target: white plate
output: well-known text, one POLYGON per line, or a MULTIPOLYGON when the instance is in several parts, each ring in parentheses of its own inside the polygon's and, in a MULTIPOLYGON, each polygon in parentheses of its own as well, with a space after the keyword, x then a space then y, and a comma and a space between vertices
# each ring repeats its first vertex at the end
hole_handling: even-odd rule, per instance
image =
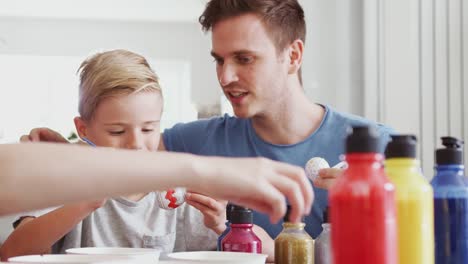
POLYGON ((30 255, 26 256, 21 256, 9 258, 7 262, 22 263, 52 263, 75 264, 93 264, 122 263, 132 263, 132 259, 125 256, 98 256, 76 255, 30 255))
POLYGON ((181 260, 187 261, 187 263, 196 263, 225 264, 223 263, 232 264, 264 264, 268 255, 262 254, 245 253, 233 252, 228 252, 206 251, 200 251, 198 252, 183 252, 171 253, 167 256, 172 259, 181 260))
POLYGON ((157 256, 159 260, 160 251, 156 249, 144 248, 137 248, 117 247, 85 247, 81 248, 76 248, 66 249, 66 253, 70 254, 87 255, 150 255, 157 256))
POLYGON ((146 263, 157 264, 159 261, 160 251, 156 249, 142 248, 136 248, 114 247, 85 247, 83 248, 77 248, 67 249, 66 252, 67 254, 82 255, 89 255, 112 256, 125 256, 130 258, 139 263, 146 263))

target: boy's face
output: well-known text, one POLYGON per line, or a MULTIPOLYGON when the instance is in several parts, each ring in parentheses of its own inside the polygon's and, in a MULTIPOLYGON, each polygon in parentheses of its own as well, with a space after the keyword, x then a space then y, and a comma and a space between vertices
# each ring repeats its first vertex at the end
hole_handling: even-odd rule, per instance
POLYGON ((279 53, 262 22, 256 15, 248 14, 225 19, 215 24, 212 30, 212 55, 215 59, 216 63, 217 77, 225 95, 230 101, 236 116, 243 118, 247 118, 268 113, 269 110, 277 108, 281 100, 289 95, 286 83, 288 76, 289 59, 287 49, 279 53))
POLYGON ((140 92, 135 94, 125 95, 119 95, 101 100, 96 109, 92 120, 86 122, 79 118, 75 118, 75 124, 80 137, 86 137, 98 146, 104 146, 108 147, 152 151, 157 151, 160 138, 160 122, 163 104, 161 95, 156 92, 140 92))

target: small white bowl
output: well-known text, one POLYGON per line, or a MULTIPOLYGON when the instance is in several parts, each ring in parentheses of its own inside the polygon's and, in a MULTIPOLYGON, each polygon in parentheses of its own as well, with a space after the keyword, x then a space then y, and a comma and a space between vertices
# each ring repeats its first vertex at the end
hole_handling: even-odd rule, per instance
POLYGON ((83 248, 77 248, 67 249, 66 252, 67 254, 82 255, 88 255, 111 256, 124 256, 132 259, 136 263, 146 263, 157 264, 159 261, 160 251, 156 249, 144 248, 136 248, 114 247, 85 247, 83 248))
POLYGON ((227 264, 264 264, 268 255, 262 254, 231 252, 207 251, 199 251, 197 252, 183 252, 171 253, 167 256, 172 259, 179 260, 187 261, 187 263, 194 263, 227 264))
POLYGON ((8 262, 19 263, 51 263, 74 264, 94 264, 127 263, 132 263, 132 259, 125 256, 101 256, 79 255, 32 255, 13 257, 8 259, 8 262))

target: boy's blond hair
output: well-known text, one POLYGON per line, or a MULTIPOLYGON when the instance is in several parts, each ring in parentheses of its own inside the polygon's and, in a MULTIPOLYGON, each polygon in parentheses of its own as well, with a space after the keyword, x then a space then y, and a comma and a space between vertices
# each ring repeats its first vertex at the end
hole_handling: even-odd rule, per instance
POLYGON ((96 54, 90 57, 83 62, 78 70, 80 76, 79 95, 79 113, 81 118, 88 121, 92 119, 94 113, 100 101, 105 98, 121 95, 126 95, 143 91, 158 92, 162 98, 162 93, 157 75, 153 71, 144 57, 135 53, 124 50, 114 50, 96 54))

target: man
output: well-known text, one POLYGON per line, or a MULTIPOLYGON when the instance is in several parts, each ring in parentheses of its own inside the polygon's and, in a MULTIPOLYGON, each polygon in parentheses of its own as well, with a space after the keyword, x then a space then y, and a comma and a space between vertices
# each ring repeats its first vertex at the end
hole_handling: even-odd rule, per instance
MULTIPOLYGON (((322 157, 332 164, 338 163, 344 151, 344 140, 349 126, 366 124, 377 126, 382 137, 382 143, 386 143, 390 129, 360 117, 336 112, 330 107, 313 103, 306 97, 302 84, 301 73, 306 31, 304 12, 297 0, 210 0, 199 20, 204 30, 212 32, 212 49, 211 53, 215 60, 218 79, 224 93, 231 103, 236 117, 225 116, 176 125, 172 128, 164 131, 160 148, 162 150, 208 155, 239 157, 261 156, 285 162, 303 167, 311 157, 322 157)), ((328 204, 327 191, 339 174, 338 170, 328 169, 321 172, 319 178, 314 181, 315 201, 310 215, 305 217, 306 231, 316 238, 321 231, 322 212, 328 204)), ((281 224, 271 224, 266 215, 256 212, 254 216, 254 223, 264 228, 273 239, 281 230, 281 224)), ((29 137, 38 137, 40 133, 50 134, 52 131, 34 131, 29 137)))
MULTIPOLYGON (((211 53, 215 60, 218 79, 224 93, 231 103, 236 117, 227 116, 178 125, 165 131, 160 146, 170 151, 187 152, 205 155, 240 156, 261 156, 290 163, 303 167, 309 158, 317 156, 322 157, 332 164, 338 163, 340 155, 344 152, 344 140, 347 128, 352 125, 371 123, 361 118, 336 112, 329 107, 316 104, 309 101, 304 92, 301 77, 301 71, 306 31, 303 9, 296 0, 211 0, 200 18, 203 29, 212 31, 212 49, 211 53)), ((311 215, 305 217, 306 229, 315 239, 321 231, 322 213, 328 203, 326 190, 334 182, 336 173, 332 170, 324 171, 315 184, 315 200, 311 215)), ((266 215, 255 213, 254 218, 255 223, 263 228, 274 238, 281 230, 281 225, 270 224, 266 215)), ((388 137, 388 129, 379 125, 383 137, 388 137)))

